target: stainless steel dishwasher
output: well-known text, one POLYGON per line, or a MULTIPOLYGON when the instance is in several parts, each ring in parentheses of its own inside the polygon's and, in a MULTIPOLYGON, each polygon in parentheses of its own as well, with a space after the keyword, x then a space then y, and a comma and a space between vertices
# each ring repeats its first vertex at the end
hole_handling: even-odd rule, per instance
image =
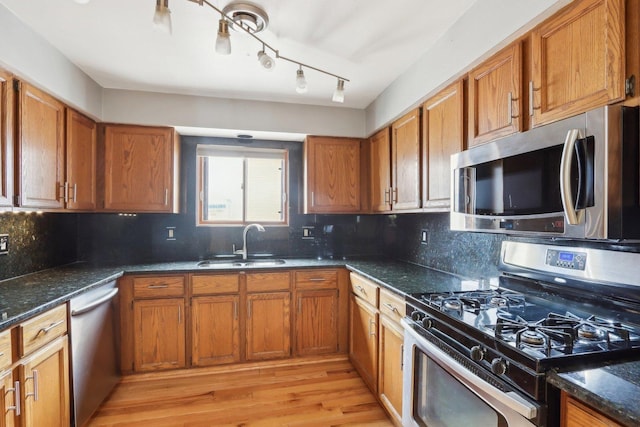
POLYGON ((115 280, 70 300, 71 330, 70 335, 71 345, 72 380, 72 426, 81 427, 86 423, 94 412, 109 394, 120 378, 116 355, 114 300, 118 292, 115 280))

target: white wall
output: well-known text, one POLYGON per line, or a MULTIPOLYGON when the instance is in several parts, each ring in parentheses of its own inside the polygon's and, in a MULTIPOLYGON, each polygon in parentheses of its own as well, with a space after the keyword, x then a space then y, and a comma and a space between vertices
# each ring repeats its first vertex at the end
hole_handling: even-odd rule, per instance
POLYGON ((251 131, 284 132, 338 136, 362 137, 365 133, 364 122, 364 110, 259 101, 252 101, 181 95, 105 89, 103 93, 103 120, 109 122, 178 126, 204 128, 233 129, 251 131))
POLYGON ((95 118, 102 117, 102 89, 98 84, 72 63, 56 49, 40 36, 22 23, 8 10, 0 4, 0 65, 20 77, 25 79, 70 105, 79 109, 95 118))
POLYGON ((369 135, 386 125, 406 111, 416 106, 452 78, 460 76, 462 72, 489 55, 527 31, 564 5, 572 0, 478 0, 438 41, 434 46, 414 63, 410 68, 379 95, 366 109, 366 134, 369 135))

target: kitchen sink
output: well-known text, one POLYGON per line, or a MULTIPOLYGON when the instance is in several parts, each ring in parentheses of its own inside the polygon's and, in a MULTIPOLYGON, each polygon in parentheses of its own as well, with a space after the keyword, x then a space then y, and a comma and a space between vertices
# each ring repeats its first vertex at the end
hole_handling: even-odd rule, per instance
POLYGON ((224 260, 208 260, 202 261, 197 264, 198 268, 221 269, 233 268, 252 267, 267 267, 285 264, 285 260, 281 259, 251 259, 249 260, 236 260, 232 261, 224 260))

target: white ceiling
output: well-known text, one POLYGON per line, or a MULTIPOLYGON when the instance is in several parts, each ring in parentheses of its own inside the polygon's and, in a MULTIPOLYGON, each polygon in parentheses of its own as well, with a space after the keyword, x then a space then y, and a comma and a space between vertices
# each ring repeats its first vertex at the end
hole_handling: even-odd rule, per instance
MULTIPOLYGON (((213 9, 185 0, 169 0, 174 35, 159 32, 151 23, 156 0, 93 0, 83 5, 71 0, 0 0, 10 10, 27 25, 42 36, 104 88, 124 89, 294 103, 337 106, 331 99, 337 79, 309 70, 305 71, 310 92, 302 94, 295 93, 295 65, 279 60, 271 73, 260 66, 256 55, 261 46, 246 34, 231 32, 232 54, 224 57, 215 53, 214 48, 219 16, 213 9)), ((390 84, 429 49, 438 39, 476 0, 302 0, 254 0, 253 4, 261 7, 269 14, 269 28, 258 35, 283 55, 350 79, 345 88, 345 103, 340 106, 364 109, 390 84)), ((223 9, 232 0, 208 0, 218 8, 223 9)))

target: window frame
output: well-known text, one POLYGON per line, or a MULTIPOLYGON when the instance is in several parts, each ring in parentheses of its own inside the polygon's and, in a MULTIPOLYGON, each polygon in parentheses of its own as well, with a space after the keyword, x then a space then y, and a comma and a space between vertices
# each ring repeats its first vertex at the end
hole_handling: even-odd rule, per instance
POLYGON ((289 226, 289 200, 289 149, 242 147, 222 145, 198 144, 196 150, 196 227, 210 227, 243 226, 257 222, 263 225, 274 226, 289 226), (242 191, 243 200, 242 221, 221 221, 205 220, 205 214, 204 203, 206 198, 204 194, 206 181, 206 156, 216 156, 243 157, 244 170, 243 175, 244 185, 242 191), (247 202, 246 181, 247 175, 246 158, 276 158, 281 156, 283 161, 282 182, 282 199, 281 204, 283 213, 281 221, 259 221, 246 219, 247 209, 247 202))

